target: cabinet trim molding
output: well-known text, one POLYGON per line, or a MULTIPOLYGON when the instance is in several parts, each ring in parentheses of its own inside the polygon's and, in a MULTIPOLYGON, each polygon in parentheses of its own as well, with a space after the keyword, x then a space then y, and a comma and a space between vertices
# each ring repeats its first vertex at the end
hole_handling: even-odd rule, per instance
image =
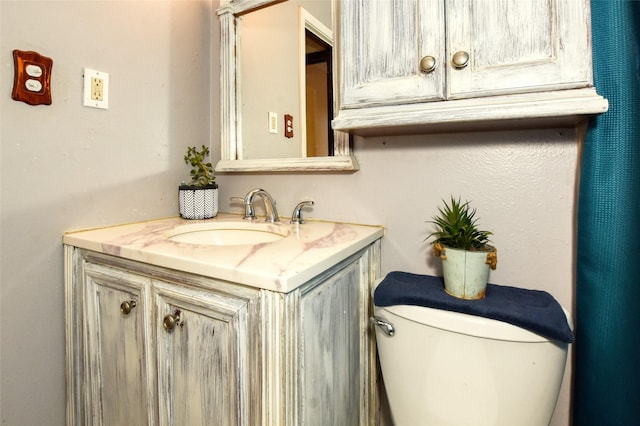
POLYGON ((356 135, 369 136, 392 134, 408 134, 450 131, 477 130, 509 127, 509 120, 513 121, 514 127, 525 128, 546 125, 572 125, 584 119, 586 115, 605 113, 608 109, 608 101, 596 93, 595 88, 585 88, 559 91, 531 93, 433 102, 351 109, 343 109, 332 123, 336 130, 348 131, 356 135))

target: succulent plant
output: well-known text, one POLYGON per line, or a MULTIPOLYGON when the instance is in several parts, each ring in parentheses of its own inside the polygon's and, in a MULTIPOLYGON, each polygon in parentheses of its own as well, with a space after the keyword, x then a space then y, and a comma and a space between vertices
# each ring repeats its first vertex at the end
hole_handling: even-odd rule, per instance
POLYGON ((205 159, 209 154, 209 148, 202 144, 202 148, 199 152, 196 147, 188 147, 187 153, 184 158, 185 163, 193 167, 190 173, 191 177, 191 181, 190 185, 201 187, 214 184, 215 179, 214 172, 211 162, 206 162, 205 159))
POLYGON ((460 197, 456 200, 452 195, 450 205, 443 199, 443 207, 438 207, 439 215, 433 217, 433 220, 428 222, 434 224, 437 230, 427 236, 426 240, 434 237, 432 244, 437 245, 443 245, 447 247, 473 251, 482 251, 487 250, 487 246, 490 241, 489 237, 493 232, 478 229, 476 215, 476 209, 471 207, 469 201, 461 202, 460 197))

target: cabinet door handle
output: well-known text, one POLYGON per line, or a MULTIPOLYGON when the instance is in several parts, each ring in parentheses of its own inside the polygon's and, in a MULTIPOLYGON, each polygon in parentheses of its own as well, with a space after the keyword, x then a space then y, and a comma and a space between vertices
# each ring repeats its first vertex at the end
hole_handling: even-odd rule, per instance
POLYGON ((128 315, 137 305, 136 301, 132 300, 130 301, 123 301, 120 306, 121 311, 124 315, 128 315))
POLYGON ((174 330, 176 326, 181 326, 184 324, 180 322, 180 310, 176 310, 173 314, 168 314, 164 317, 163 321, 163 325, 164 329, 170 332, 170 331, 174 330))
POLYGON ((452 57, 452 64, 455 69, 461 69, 465 68, 468 64, 469 60, 470 57, 468 52, 462 51, 457 51, 452 57))
POLYGON ((420 68, 423 73, 429 73, 435 70, 436 69, 436 65, 437 63, 435 57, 431 56, 425 56, 421 59, 420 64, 420 68))

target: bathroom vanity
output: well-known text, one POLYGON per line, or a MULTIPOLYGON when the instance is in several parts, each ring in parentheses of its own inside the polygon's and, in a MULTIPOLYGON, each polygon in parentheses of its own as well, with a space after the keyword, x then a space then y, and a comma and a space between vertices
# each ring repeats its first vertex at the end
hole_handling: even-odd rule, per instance
POLYGON ((227 425, 366 425, 374 423, 377 414, 375 356, 368 320, 370 312, 370 288, 379 275, 381 227, 314 221, 301 224, 248 222, 235 215, 219 214, 214 220, 192 221, 174 218, 68 233, 64 236, 65 262, 67 357, 67 424, 124 424, 227 425))

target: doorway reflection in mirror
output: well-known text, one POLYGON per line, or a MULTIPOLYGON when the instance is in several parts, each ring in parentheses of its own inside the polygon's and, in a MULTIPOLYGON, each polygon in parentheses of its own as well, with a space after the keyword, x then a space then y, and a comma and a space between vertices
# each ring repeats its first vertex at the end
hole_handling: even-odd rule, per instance
POLYGON ((242 159, 251 159, 328 156, 333 155, 333 131, 330 126, 333 115, 332 64, 333 44, 331 0, 290 0, 254 11, 242 16, 241 80, 242 84, 241 112, 242 122, 242 159), (285 114, 293 117, 293 128, 284 121, 285 114), (272 120, 274 116, 276 121, 275 132, 272 120))

